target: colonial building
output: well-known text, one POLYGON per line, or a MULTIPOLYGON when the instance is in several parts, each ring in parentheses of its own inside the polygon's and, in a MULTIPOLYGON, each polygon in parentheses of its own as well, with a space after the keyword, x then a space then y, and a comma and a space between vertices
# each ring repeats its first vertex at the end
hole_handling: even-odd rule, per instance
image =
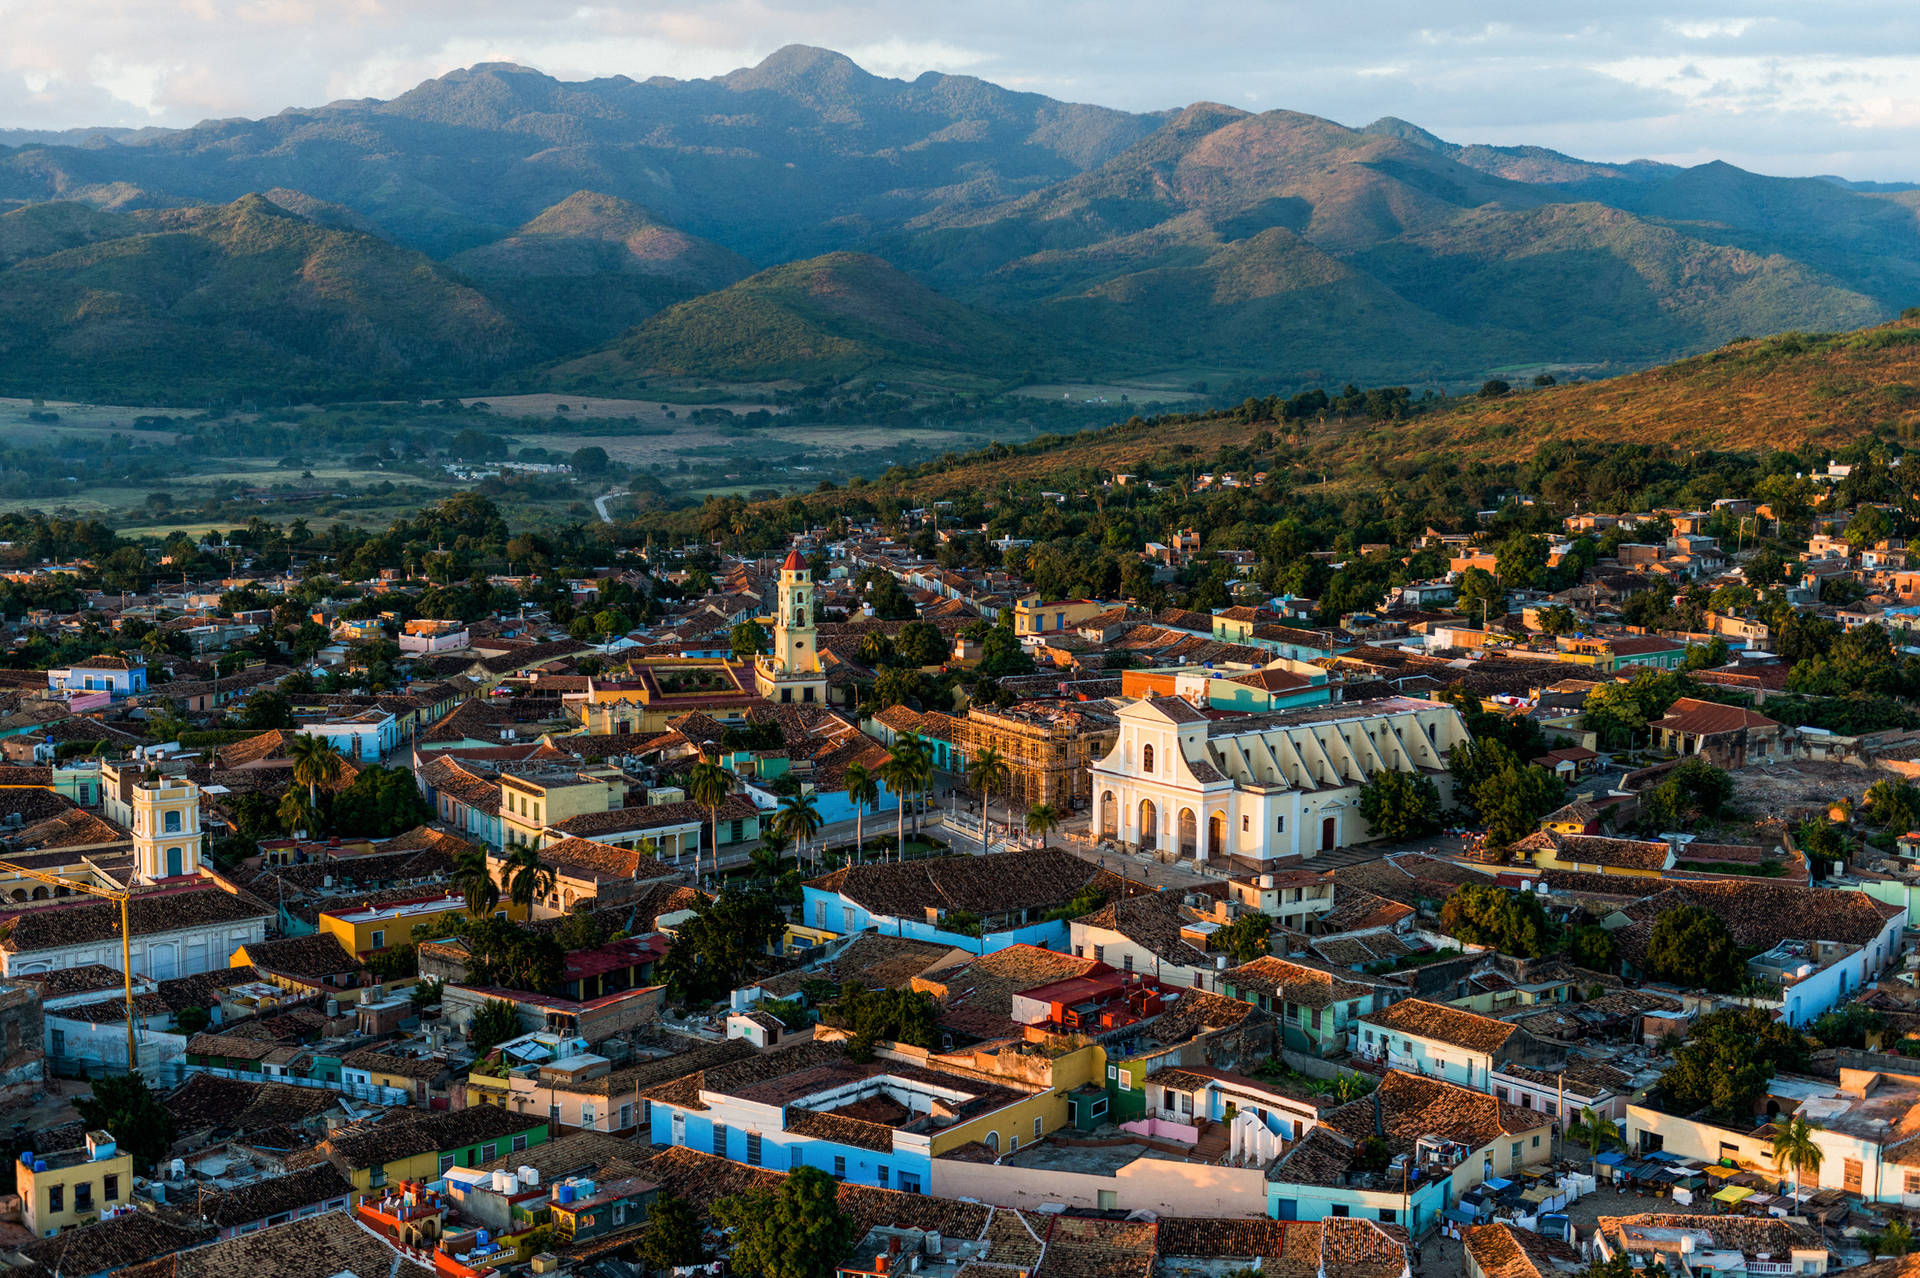
POLYGON ((781 567, 778 589, 778 603, 770 654, 760 657, 755 664, 755 688, 764 699, 777 702, 825 704, 826 698, 826 679, 820 663, 816 625, 817 617, 811 573, 797 550, 792 550, 781 567))
POLYGON ((1448 752, 1469 735, 1456 709, 1438 702, 1399 698, 1232 717, 1213 717, 1176 698, 1150 697, 1118 710, 1118 745, 1091 767, 1093 810, 1091 828, 1105 838, 1134 847, 1171 850, 1203 862, 1228 855, 1263 861, 1290 855, 1308 856, 1368 839, 1370 832, 1358 809, 1359 788, 1377 771, 1392 770, 1430 775, 1445 789, 1448 752))
POLYGON ((133 845, 136 878, 148 883, 198 874, 203 837, 200 822, 200 787, 185 777, 162 777, 136 784, 132 789, 133 845))
POLYGON ((995 798, 1012 811, 1022 811, 1046 803, 1062 813, 1084 807, 1088 800, 1088 766, 1111 750, 1118 734, 1118 722, 1109 703, 1028 701, 1003 709, 974 706, 964 718, 952 721, 956 746, 963 759, 979 757, 986 749, 994 749, 1007 765, 1007 782, 996 789, 995 798))

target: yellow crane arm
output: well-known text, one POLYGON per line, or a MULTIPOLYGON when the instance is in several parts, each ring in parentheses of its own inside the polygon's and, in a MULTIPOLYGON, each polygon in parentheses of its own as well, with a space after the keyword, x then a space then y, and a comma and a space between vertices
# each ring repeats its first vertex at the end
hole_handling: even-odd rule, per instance
POLYGON ((123 889, 110 889, 28 867, 0 858, 0 872, 8 873, 101 898, 118 902, 120 909, 120 927, 123 955, 123 985, 125 1001, 128 1071, 138 1068, 135 1029, 135 1011, 131 973, 129 900, 132 894, 123 889))

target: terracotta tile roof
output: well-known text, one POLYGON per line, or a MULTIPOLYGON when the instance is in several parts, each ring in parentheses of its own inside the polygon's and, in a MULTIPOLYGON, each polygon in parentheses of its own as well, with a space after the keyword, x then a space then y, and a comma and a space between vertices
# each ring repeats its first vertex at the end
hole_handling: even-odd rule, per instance
POLYGON ((299 735, 284 729, 274 729, 221 746, 214 753, 216 767, 227 769, 237 768, 247 764, 271 760, 290 759, 291 742, 299 735))
POLYGON ((902 989, 956 951, 947 945, 863 932, 836 953, 832 960, 815 966, 799 969, 760 981, 760 988, 770 997, 785 998, 799 992, 806 981, 825 978, 837 986, 853 980, 870 989, 902 989))
POLYGON ((1565 1266, 1585 1267, 1585 1260, 1576 1250, 1563 1241, 1503 1223, 1495 1223, 1470 1230, 1465 1243, 1466 1250, 1485 1278, 1549 1278, 1565 1266))
POLYGON ((247 956, 260 971, 301 978, 318 979, 344 975, 357 971, 361 965, 358 959, 348 953, 332 933, 319 932, 303 936, 256 942, 246 946, 247 956))
POLYGON ((1222 984, 1230 984, 1241 994, 1264 994, 1275 1000, 1312 1008, 1326 1008, 1337 1002, 1367 998, 1375 992, 1376 985, 1355 980, 1348 975, 1310 966, 1278 957, 1268 956, 1226 971, 1221 978, 1222 984))
POLYGON ((347 1272, 369 1278, 410 1278, 433 1273, 431 1267, 389 1246, 346 1213, 336 1212, 313 1216, 181 1252, 125 1278, 261 1278, 332 1278, 347 1272))
POLYGON ((77 805, 65 796, 46 789, 26 787, 10 787, 0 790, 0 819, 18 816, 21 825, 30 825, 66 812, 77 810, 77 805))
POLYGON ((1778 728, 1778 722, 1749 709, 1691 698, 1680 698, 1673 703, 1666 716, 1650 724, 1651 728, 1701 736, 1721 735, 1749 729, 1778 728))
POLYGON ((1026 944, 1017 944, 980 957, 947 971, 926 974, 913 980, 912 988, 929 992, 944 1003, 941 1022, 981 1037, 994 1037, 1018 1031, 1011 1019, 1011 1000, 1015 994, 1066 979, 1113 970, 1103 963, 1026 944))
POLYGON ((473 810, 490 815, 498 815, 500 808, 500 792, 497 780, 476 774, 451 757, 435 756, 420 767, 420 775, 436 793, 444 793, 473 810))
POLYGON ((1165 963, 1187 968, 1213 968, 1211 955, 1182 937, 1181 928, 1185 919, 1180 905, 1171 893, 1155 893, 1119 899, 1076 921, 1075 925, 1118 933, 1139 945, 1165 963))
POLYGON ((624 848, 579 837, 569 837, 548 845, 540 850, 540 860, 558 874, 591 878, 597 881, 651 881, 681 876, 681 872, 634 848, 624 848))
POLYGON ((1372 928, 1391 927, 1416 913, 1413 907, 1363 889, 1351 886, 1336 879, 1333 908, 1314 920, 1315 930, 1323 935, 1372 928))
POLYGON ((1410 1269, 1405 1229, 1356 1218, 1328 1218, 1320 1221, 1321 1273, 1326 1278, 1400 1278, 1410 1269))
POLYGON ((20 1246, 18 1252, 49 1274, 82 1275, 105 1273, 198 1246, 214 1237, 216 1230, 180 1214, 156 1211, 139 1211, 60 1233, 53 1237, 36 1239, 20 1246))
POLYGON ((886 1124, 849 1117, 841 1114, 800 1108, 787 1110, 784 1120, 784 1131, 814 1139, 890 1154, 894 1146, 894 1129, 886 1124))
MULTIPOLYGON (((128 907, 131 929, 135 936, 154 935, 187 928, 237 924, 271 916, 269 908, 214 887, 195 887, 183 890, 164 890, 133 895, 128 907)), ((0 948, 10 953, 19 954, 118 939, 119 907, 112 901, 82 901, 36 908, 16 914, 0 948)))
POLYGON ((125 987, 124 975, 119 969, 100 964, 88 964, 45 972, 25 973, 8 978, 11 983, 31 985, 39 991, 43 1000, 70 995, 125 987))
POLYGON ((643 1098, 692 1110, 703 1110, 708 1107, 698 1098, 701 1091, 728 1092, 803 1071, 822 1064, 845 1061, 845 1044, 836 1043, 808 1043, 771 1054, 754 1053, 724 1063, 704 1065, 696 1070, 639 1090, 643 1098))
POLYGON ((1157 1225, 1151 1222, 1097 1219, 1060 1215, 1054 1217, 1046 1238, 1046 1248, 1033 1278, 1149 1278, 1154 1265, 1157 1225))
POLYGON ((1812 1227, 1770 1217, 1708 1216, 1653 1212, 1624 1216, 1600 1216, 1595 1227, 1615 1250, 1623 1249, 1643 1252, 1654 1251, 1678 1255, 1682 1249, 1676 1231, 1706 1233, 1714 1247, 1740 1251, 1748 1257, 1773 1259, 1786 1264, 1794 1247, 1826 1250, 1820 1233, 1812 1227))
POLYGON ((196 1214, 206 1223, 223 1229, 241 1226, 351 1195, 352 1183, 330 1163, 319 1163, 314 1166, 267 1178, 229 1190, 209 1193, 195 1203, 196 1214))
MULTIPOLYGON (((581 814, 553 824, 549 828, 571 836, 590 838, 596 835, 635 832, 689 824, 704 824, 710 821, 709 809, 697 803, 685 802, 630 806, 603 812, 581 814)), ((760 814, 757 806, 746 795, 732 794, 718 806, 718 814, 721 821, 752 819, 760 814)))
POLYGON ((523 1165, 534 1168, 545 1184, 568 1175, 594 1173, 615 1159, 631 1159, 638 1154, 633 1140, 605 1133, 581 1130, 568 1133, 523 1151, 505 1153, 492 1161, 479 1164, 476 1171, 516 1170, 523 1165))
POLYGON ((1475 1051, 1492 1053, 1500 1050, 1518 1029, 1512 1024, 1448 1005, 1406 998, 1382 1010, 1366 1014, 1362 1019, 1367 1024, 1399 1033, 1446 1043, 1475 1051))
POLYGON ((342 1058, 342 1066, 430 1081, 448 1073, 449 1067, 447 1061, 430 1057, 412 1056, 375 1049, 361 1049, 342 1058))
POLYGON ((1322 1117, 1329 1126, 1361 1140, 1375 1133, 1375 1098, 1388 1144, 1397 1152, 1427 1134, 1467 1142, 1476 1148, 1498 1137, 1529 1132, 1552 1122, 1551 1115, 1496 1099, 1493 1095, 1434 1078, 1393 1070, 1387 1073, 1373 1094, 1334 1109, 1322 1117))
POLYGON ((93 847, 131 841, 131 834, 117 824, 83 810, 73 809, 29 825, 8 835, 6 842, 11 848, 23 851, 93 847))
POLYGON ((1672 851, 1668 843, 1581 835, 1567 835, 1545 832, 1560 859, 1574 863, 1656 871, 1665 868, 1672 851))
POLYGON ((1174 724, 1184 724, 1206 722, 1207 716, 1185 701, 1175 697, 1151 696, 1145 699, 1146 704, 1164 715, 1174 724))
POLYGON ((547 1124, 545 1115, 519 1114, 488 1104, 459 1110, 439 1111, 420 1116, 392 1116, 365 1131, 331 1137, 319 1146, 337 1166, 352 1170, 382 1166, 401 1158, 464 1147, 475 1142, 506 1138, 547 1124))
POLYGON ((269 1127, 296 1126, 321 1117, 337 1107, 339 1096, 328 1091, 273 1082, 252 1082, 196 1072, 163 1099, 163 1104, 173 1114, 183 1135, 210 1128, 244 1134, 269 1127))
POLYGON ((1622 906, 1622 911, 1634 922, 1613 932, 1620 955, 1639 966, 1655 921, 1660 914, 1682 905, 1699 905, 1722 919, 1736 943, 1747 949, 1768 949, 1786 939, 1821 940, 1863 945, 1875 940, 1898 908, 1872 899, 1863 893, 1797 886, 1784 883, 1741 880, 1668 880, 1667 889, 1622 906))
POLYGON ((1053 908, 1069 901, 1100 874, 1097 867, 1061 849, 1048 849, 976 856, 961 855, 906 862, 843 867, 806 885, 823 891, 839 893, 875 914, 919 917, 928 906, 975 913, 983 918, 1009 911, 1053 908))
POLYGON ((48 766, 0 765, 0 787, 50 787, 53 782, 53 769, 48 766))

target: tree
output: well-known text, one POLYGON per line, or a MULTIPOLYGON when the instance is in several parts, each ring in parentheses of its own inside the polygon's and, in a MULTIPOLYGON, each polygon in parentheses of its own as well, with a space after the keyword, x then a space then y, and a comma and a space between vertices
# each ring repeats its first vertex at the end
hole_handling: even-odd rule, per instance
POLYGON ((1645 815, 1650 824, 1658 828, 1669 829, 1687 827, 1700 820, 1719 816, 1731 801, 1736 786, 1730 774, 1697 755, 1688 757, 1671 770, 1658 786, 1654 787, 1643 796, 1645 815))
POLYGON ((987 809, 991 792, 996 786, 1005 785, 1010 777, 1010 770, 1004 758, 996 748, 987 745, 966 763, 967 780, 980 791, 981 851, 986 852, 988 844, 987 809))
POLYGON ((1013 632, 1002 625, 990 629, 982 643, 982 655, 978 668, 980 674, 989 678, 998 679, 1013 675, 1033 673, 1034 662, 1013 632))
POLYGON ((1030 807, 1026 815, 1026 826, 1029 831, 1040 835, 1042 849, 1046 848, 1048 835, 1060 827, 1061 822, 1059 813, 1050 805, 1042 803, 1030 807))
POLYGON ((292 779, 294 783, 308 787, 310 806, 318 810, 318 789, 322 786, 330 787, 337 783, 345 767, 345 761, 326 738, 298 733, 288 745, 288 754, 292 761, 292 779))
POLYGON ((262 731, 292 728, 293 722, 290 704, 285 696, 271 689, 261 689, 250 694, 239 716, 242 726, 262 731))
POLYGON ((719 1200, 712 1209, 714 1221, 732 1232, 732 1265, 755 1278, 830 1278, 858 1238, 858 1226, 838 1205, 838 1183, 818 1168, 803 1165, 772 1190, 757 1190, 719 1200))
POLYGON ((1730 993, 1738 987, 1746 972, 1740 950, 1720 917, 1697 905, 1680 905, 1662 912, 1655 920, 1647 945, 1647 974, 1654 979, 1717 993, 1730 993))
POLYGON ((290 789, 283 794, 276 810, 276 815, 286 834, 317 837, 320 832, 321 818, 318 808, 311 801, 307 793, 297 789, 290 789))
POLYGON ((1547 570, 1548 550, 1545 540, 1536 534, 1516 531, 1501 544, 1496 557, 1496 569, 1501 583, 1506 587, 1524 589, 1536 585, 1547 570))
POLYGON ((511 848, 506 858, 506 880, 509 899, 530 912, 535 903, 554 891, 555 879, 553 871, 542 862, 539 851, 527 844, 511 848))
POLYGON ((772 824, 779 835, 800 846, 802 853, 808 850, 812 840, 822 827, 817 801, 812 794, 802 792, 786 795, 780 801, 772 824))
POLYGON ((1214 934, 1216 943, 1237 965, 1249 963, 1270 954, 1271 936, 1273 921, 1271 916, 1252 910, 1214 934))
POLYGON ((1555 604, 1541 609, 1535 614, 1538 627, 1542 633, 1551 637, 1572 633, 1578 629, 1580 622, 1578 617, 1571 608, 1565 605, 1555 604))
POLYGON ((1617 948, 1612 934, 1602 927, 1589 924, 1574 928, 1569 937, 1568 956, 1576 965, 1595 971, 1610 972, 1614 970, 1617 960, 1617 948))
POLYGON ((205 1030, 211 1022, 211 1013, 208 1008, 196 1004, 181 1008, 175 1015, 175 1030, 182 1035, 191 1036, 205 1030))
POLYGON ((466 965, 471 984, 529 991, 542 994, 551 993, 565 979, 566 949, 555 936, 536 932, 507 920, 490 917, 468 923, 463 934, 468 950, 466 965))
POLYGON ((370 765, 332 799, 330 829, 336 834, 352 837, 389 838, 434 820, 434 806, 421 796, 415 776, 409 768, 370 765))
POLYGON ((894 639, 895 655, 906 665, 917 667, 937 665, 946 659, 949 648, 944 636, 936 625, 922 621, 912 621, 903 626, 894 639))
POLYGON ((506 1000, 488 998, 474 1014, 469 1031, 470 1046, 477 1059, 484 1058, 499 1044, 519 1037, 522 1032, 515 1006, 506 1000))
POLYGON ((1537 831, 1541 818, 1561 805, 1564 798, 1564 784, 1560 778, 1543 768, 1517 763, 1485 778, 1474 791, 1474 803, 1485 826, 1488 842, 1495 847, 1504 847, 1527 837, 1537 831))
POLYGON ((855 861, 864 855, 863 818, 867 808, 878 803, 880 792, 879 782, 874 775, 863 763, 855 762, 848 765, 843 774, 843 784, 849 801, 854 805, 856 821, 856 840, 855 861))
POLYGON ((575 450, 569 457, 569 463, 575 473, 585 476, 596 476, 604 474, 609 468, 610 458, 603 447, 590 445, 575 450))
POLYGON ((1800 1190, 1803 1174, 1810 1172, 1817 1175, 1824 1159, 1824 1153, 1814 1134, 1817 1129, 1805 1118, 1797 1114, 1783 1124, 1776 1123, 1771 1143, 1775 1168, 1786 1167, 1793 1171, 1796 1191, 1800 1190))
POLYGON ((465 899, 467 912, 471 918, 478 919, 491 914, 500 900, 500 891, 492 875, 488 857, 484 849, 475 847, 463 852, 455 859, 450 882, 465 899))
POLYGON ((169 1155, 177 1132, 174 1115, 149 1088, 140 1070, 123 1075, 108 1075, 93 1082, 91 1096, 72 1100, 73 1107, 88 1130, 105 1130, 114 1137, 120 1149, 131 1155, 138 1171, 150 1174, 157 1162, 169 1155))
MULTIPOLYGON (((718 808, 731 793, 731 778, 726 770, 710 760, 704 758, 689 771, 687 778, 687 794, 693 801, 708 810, 711 834, 713 881, 717 883, 719 879, 718 850, 718 808)), ((696 849, 696 878, 698 874, 698 853, 696 849)))
POLYGON ((1484 399, 1490 399, 1502 397, 1510 393, 1512 388, 1510 383, 1502 379, 1495 378, 1485 381, 1477 393, 1478 397, 1484 399))
POLYGON ((646 1271, 655 1272, 704 1264, 707 1260, 699 1217, 692 1205, 684 1198, 668 1194, 656 1199, 649 1212, 645 1231, 635 1245, 636 1256, 646 1271))
POLYGON ((840 997, 823 1009, 823 1019, 837 1027, 847 1029, 853 1036, 855 1050, 862 1055, 870 1055, 873 1043, 883 1041, 923 1048, 934 1047, 938 1040, 939 1005, 927 994, 920 991, 887 989, 871 990, 855 982, 847 982, 842 988, 840 997))
POLYGON ((1443 931, 1469 944, 1489 946, 1506 954, 1524 958, 1541 957, 1551 948, 1552 928, 1535 893, 1515 893, 1490 884, 1463 883, 1452 892, 1442 906, 1440 920, 1443 931))
POLYGON ((671 945, 659 964, 658 977, 669 985, 676 997, 699 1003, 716 1001, 741 984, 742 978, 780 935, 786 922, 776 903, 766 894, 728 891, 696 907, 696 915, 681 924, 671 945))
POLYGON ((931 774, 931 763, 924 744, 918 737, 909 736, 896 739, 891 748, 890 758, 878 769, 878 777, 897 798, 897 824, 896 861, 904 860, 905 822, 910 796, 915 793, 923 778, 931 774))
POLYGON ((1587 1146, 1591 1159, 1597 1159, 1600 1153, 1615 1145, 1625 1145, 1620 1126, 1614 1120, 1597 1113, 1590 1107, 1583 1107, 1577 1117, 1566 1129, 1566 1139, 1587 1146))
POLYGON ((746 660, 769 651, 770 637, 766 627, 756 620, 748 619, 733 626, 730 632, 730 644, 733 657, 737 660, 746 660))
POLYGON ((1456 594, 1456 610, 1463 616, 1475 619, 1483 619, 1488 623, 1504 618, 1508 611, 1505 593, 1493 575, 1482 568, 1470 567, 1462 574, 1456 594))
POLYGON ((1765 1009, 1744 1007, 1719 1010, 1699 1017, 1691 1027, 1687 1041, 1674 1048, 1672 1064, 1660 1075, 1659 1087, 1669 1110, 1685 1115, 1705 1111, 1715 1121, 1737 1126, 1750 1125, 1755 1106, 1776 1070, 1803 1070, 1810 1055, 1810 1043, 1795 1029, 1774 1019, 1765 1009))
POLYGON ((1360 789, 1359 812, 1367 822, 1374 837, 1400 841, 1424 837, 1440 827, 1441 799, 1436 784, 1424 775, 1384 769, 1374 773, 1360 789))

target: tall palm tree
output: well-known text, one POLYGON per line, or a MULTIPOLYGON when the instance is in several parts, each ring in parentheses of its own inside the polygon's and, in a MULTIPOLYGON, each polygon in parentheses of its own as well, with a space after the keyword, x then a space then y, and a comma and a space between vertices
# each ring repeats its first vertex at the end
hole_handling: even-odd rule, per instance
MULTIPOLYGON (((708 809, 712 836, 712 859, 714 883, 719 881, 718 854, 718 808, 727 798, 731 790, 731 778, 727 771, 716 763, 703 758, 688 774, 687 791, 692 800, 708 809)), ((699 872, 698 855, 696 850, 696 880, 699 872)))
POLYGON ((760 877, 771 880, 779 878, 780 870, 789 841, 782 833, 769 829, 762 834, 760 844, 750 852, 750 860, 756 872, 760 877))
POLYGON ((509 899, 531 912, 534 903, 552 892, 555 884, 555 874, 540 859, 539 851, 530 845, 521 844, 513 847, 507 857, 507 882, 509 899))
POLYGON ((865 808, 878 802, 879 786, 872 772, 863 764, 856 762, 848 765, 843 775, 846 792, 849 799, 855 806, 856 822, 856 839, 855 862, 859 860, 864 851, 863 820, 865 808))
POLYGON ((933 769, 932 753, 925 741, 918 737, 910 737, 905 744, 905 752, 910 772, 908 792, 913 801, 912 813, 915 833, 920 831, 921 806, 920 797, 923 793, 929 793, 933 769))
POLYGON ((823 824, 815 798, 810 793, 797 793, 782 798, 774 819, 775 830, 782 836, 799 845, 803 855, 823 824))
POLYGON ((992 788, 1008 783, 1010 771, 1002 754, 989 745, 968 761, 966 771, 968 781, 980 790, 981 852, 985 853, 988 848, 987 808, 992 788))
POLYGON ((1793 1170, 1796 1193, 1801 1187, 1802 1174, 1811 1171, 1817 1175, 1824 1158, 1824 1152, 1816 1140, 1814 1133, 1818 1130, 1802 1116, 1796 1115, 1783 1125, 1776 1124, 1771 1144, 1776 1168, 1789 1167, 1793 1170))
POLYGON ((917 738, 907 737, 894 742, 889 759, 878 768, 878 777, 895 796, 897 824, 896 841, 896 860, 902 860, 904 855, 905 825, 909 793, 918 782, 918 771, 914 756, 918 746, 917 738))
MULTIPOLYGON (((330 788, 339 781, 345 770, 345 761, 326 738, 298 733, 288 745, 288 752, 293 762, 292 777, 295 784, 307 786, 307 807, 311 823, 308 827, 311 838, 321 835, 321 815, 317 797, 318 788, 325 786, 330 788)), ((324 869, 329 855, 324 849, 321 855, 324 869)))
POLYGON ((1042 850, 1046 848, 1048 835, 1059 828, 1061 823, 1059 813, 1050 805, 1042 803, 1031 807, 1026 814, 1026 827, 1040 836, 1042 850))
POLYGON ((451 882, 465 899, 468 915, 477 920, 492 912, 500 900, 500 889, 494 880, 486 851, 476 847, 463 852, 455 859, 451 882))
POLYGON ((1596 1159, 1601 1152, 1610 1146, 1624 1143, 1618 1123, 1607 1117, 1599 1114, 1590 1107, 1583 1107, 1578 1116, 1568 1127, 1565 1134, 1568 1140, 1587 1146, 1591 1159, 1596 1159))

